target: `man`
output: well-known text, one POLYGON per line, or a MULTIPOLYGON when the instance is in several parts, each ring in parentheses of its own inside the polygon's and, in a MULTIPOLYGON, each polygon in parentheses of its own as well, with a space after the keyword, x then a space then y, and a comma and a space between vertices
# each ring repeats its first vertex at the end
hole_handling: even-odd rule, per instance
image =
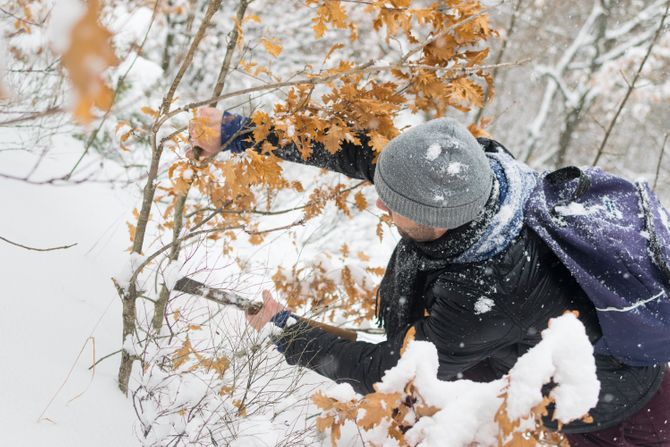
MULTIPOLYGON (((443 118, 418 125, 390 141, 375 165, 374 154, 363 137, 359 147, 345 141, 340 151, 333 155, 315 144, 311 158, 304 160, 292 144, 278 148, 274 153, 282 159, 325 168, 374 183, 378 195, 377 206, 390 214, 402 237, 392 255, 378 292, 378 316, 384 325, 388 340, 378 344, 348 341, 302 322, 285 328, 289 313, 266 292, 262 313, 248 319, 257 330, 271 320, 285 331, 276 342, 290 364, 300 364, 338 382, 348 382, 360 393, 371 392, 386 370, 396 365, 407 331, 414 327, 416 340, 428 340, 437 347, 440 364, 439 377, 443 380, 462 378, 486 382, 503 376, 528 349, 538 343, 549 319, 570 310, 578 311, 592 344, 602 336, 595 308, 579 285, 544 242, 523 223, 523 207, 538 179, 536 172, 515 160, 497 141, 476 139, 453 119, 443 118)), ((664 375, 665 365, 641 367, 627 366, 611 356, 596 355, 596 366, 601 389, 598 405, 591 411, 594 423, 574 422, 563 428, 572 446, 670 445, 670 375, 664 375)), ((205 132, 214 136, 200 138, 192 134, 193 143, 203 149, 205 156, 212 156, 245 125, 244 118, 211 109, 200 109, 199 114, 221 124, 222 132, 205 132)), ((228 146, 240 150, 252 146, 239 137, 228 146)), ((545 425, 554 428, 555 423, 546 418, 545 425)), ((277 146, 276 137, 270 134, 269 141, 277 146)))

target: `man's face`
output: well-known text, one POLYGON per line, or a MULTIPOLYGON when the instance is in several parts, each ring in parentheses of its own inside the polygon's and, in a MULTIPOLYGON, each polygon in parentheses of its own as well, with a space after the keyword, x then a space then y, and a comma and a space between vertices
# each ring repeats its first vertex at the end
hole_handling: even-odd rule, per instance
POLYGON ((398 229, 398 232, 404 237, 419 242, 425 242, 435 240, 445 234, 447 230, 446 228, 440 228, 424 226, 406 217, 400 215, 392 211, 378 198, 376 202, 377 207, 390 215, 393 222, 398 229))

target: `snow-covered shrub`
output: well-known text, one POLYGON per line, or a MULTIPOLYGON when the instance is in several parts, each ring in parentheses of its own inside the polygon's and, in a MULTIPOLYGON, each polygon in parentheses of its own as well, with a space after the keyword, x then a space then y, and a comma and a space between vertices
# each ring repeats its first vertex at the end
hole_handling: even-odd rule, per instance
POLYGON ((291 445, 310 445, 312 426, 298 422, 305 419, 310 388, 301 379, 305 372, 288 366, 264 334, 253 334, 235 311, 217 312, 205 303, 191 302, 186 306, 184 300, 177 300, 167 308, 171 326, 158 336, 147 338, 144 343, 134 343, 131 351, 142 360, 144 366, 131 377, 132 398, 138 419, 137 436, 143 446, 191 445, 196 446, 226 445, 263 446, 287 445, 285 440, 292 440, 291 445))
POLYGON ((561 435, 545 429, 541 420, 551 402, 555 405, 553 416, 561 425, 587 416, 587 412, 597 403, 600 384, 597 379, 593 349, 582 324, 573 313, 567 313, 560 317, 550 320, 548 328, 542 332, 542 341, 521 357, 507 375, 487 384, 467 380, 441 381, 437 377, 439 363, 436 348, 431 342, 411 341, 406 348, 397 366, 387 371, 381 382, 375 385, 375 392, 364 396, 356 395, 350 385, 342 384, 313 396, 314 402, 325 412, 317 421, 317 427, 330 435, 332 445, 455 447, 475 445, 480 446, 532 446, 545 442, 562 442, 561 435), (553 380, 556 385, 546 397, 542 393, 543 386, 553 380))

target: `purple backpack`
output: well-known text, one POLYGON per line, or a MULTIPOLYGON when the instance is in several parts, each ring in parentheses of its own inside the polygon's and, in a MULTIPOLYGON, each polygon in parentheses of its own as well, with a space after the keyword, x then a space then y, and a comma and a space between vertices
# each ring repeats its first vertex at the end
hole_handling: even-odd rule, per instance
POLYGON ((537 233, 566 266, 595 305, 603 336, 595 345, 595 353, 612 355, 628 365, 645 366, 670 362, 670 356, 670 234, 669 215, 645 181, 633 183, 595 168, 580 169, 576 167, 567 167, 542 176, 525 207, 525 223, 537 233))

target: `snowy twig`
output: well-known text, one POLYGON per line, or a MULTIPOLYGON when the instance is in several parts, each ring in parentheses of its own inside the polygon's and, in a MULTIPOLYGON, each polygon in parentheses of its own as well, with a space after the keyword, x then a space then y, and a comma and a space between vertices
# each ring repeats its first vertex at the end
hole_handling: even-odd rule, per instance
POLYGON ((624 23, 618 27, 606 33, 606 40, 614 40, 624 36, 624 35, 633 30, 644 22, 651 20, 662 11, 662 7, 666 0, 657 0, 638 13, 634 15, 632 19, 624 23))
MULTIPOLYGON (((265 230, 249 230, 245 225, 238 225, 199 230, 194 230, 174 241, 163 246, 145 258, 141 264, 135 270, 129 281, 131 285, 135 283, 139 275, 143 270, 147 266, 160 255, 174 246, 180 244, 185 241, 203 235, 233 230, 241 230, 250 235, 259 235, 288 229, 303 224, 305 220, 301 219, 286 225, 265 230)), ((218 214, 213 212, 212 216, 218 214)), ((202 225, 198 225, 195 229, 202 225)), ((204 220, 201 224, 204 224, 204 220)))
POLYGON ((15 19, 16 20, 33 26, 40 27, 40 28, 44 26, 44 23, 38 23, 31 20, 29 20, 25 17, 21 17, 12 13, 1 7, 0 8, 0 12, 1 12, 15 19))
MULTIPOLYGON (((172 245, 168 259, 172 262, 176 262, 179 256, 180 249, 180 245, 177 241, 181 233, 183 227, 185 206, 190 187, 185 190, 185 192, 177 196, 174 206, 173 219, 173 226, 172 245)), ((163 284, 159 293, 159 298, 154 300, 154 314, 152 320, 152 325, 157 334, 160 332, 169 296, 169 289, 163 284)))
POLYGON ((89 174, 84 177, 73 180, 69 177, 69 173, 63 176, 55 177, 43 180, 35 180, 31 179, 34 171, 24 176, 17 176, 0 172, 0 178, 5 178, 5 179, 23 182, 34 185, 42 185, 65 186, 80 184, 92 181, 93 173, 89 174))
POLYGON ((655 176, 653 184, 653 188, 652 188, 655 193, 656 190, 657 184, 661 167, 665 149, 668 138, 670 135, 669 133, 666 133, 661 149, 656 169, 655 176))
MULTIPOLYGON (((191 64, 196 51, 214 14, 217 12, 221 5, 222 0, 209 0, 206 11, 199 28, 195 35, 178 71, 167 93, 163 99, 160 109, 160 114, 164 114, 168 111, 173 99, 175 93, 186 71, 191 64)), ((159 126, 154 125, 154 130, 157 131, 159 126)))
POLYGON ((104 360, 113 356, 123 351, 123 349, 119 349, 102 357, 97 360, 96 359, 92 365, 88 367, 89 370, 93 369, 95 367, 104 360))
MULTIPOLYGON (((626 41, 621 45, 610 50, 606 53, 599 57, 596 61, 599 64, 604 64, 605 62, 613 60, 623 55, 632 48, 640 46, 652 39, 655 33, 654 28, 640 35, 633 39, 626 41)), ((581 64, 576 64, 569 68, 586 68, 581 66, 581 64)))
POLYGON ((37 112, 0 122, 0 127, 6 127, 13 126, 17 124, 53 115, 65 111, 60 107, 53 107, 41 112, 37 112))
POLYGON ((173 80, 167 93, 163 99, 159 114, 153 124, 150 139, 152 150, 152 156, 147 181, 144 188, 143 194, 142 205, 137 222, 135 235, 132 250, 137 253, 141 253, 145 234, 153 201, 156 185, 155 180, 158 174, 158 169, 162 153, 163 144, 156 144, 156 135, 166 118, 160 116, 166 113, 173 100, 174 94, 186 70, 190 65, 196 50, 202 40, 213 15, 218 9, 222 0, 211 0, 208 6, 206 13, 183 61, 177 74, 173 80))
POLYGON ((161 125, 170 118, 193 109, 207 105, 213 101, 218 101, 257 92, 275 89, 305 85, 313 85, 326 84, 335 80, 349 76, 359 74, 368 74, 381 72, 398 70, 404 67, 421 68, 433 70, 443 70, 447 72, 455 72, 454 79, 467 74, 475 73, 483 69, 493 68, 497 66, 502 67, 520 65, 530 60, 527 58, 515 62, 505 63, 494 65, 486 65, 474 67, 449 67, 421 66, 409 64, 397 64, 375 65, 373 60, 339 73, 331 74, 290 81, 284 81, 273 83, 267 83, 223 94, 219 96, 193 102, 177 108, 164 115, 159 122, 161 125))
POLYGON ((73 247, 77 245, 77 243, 62 246, 46 248, 37 248, 24 245, 14 242, 1 236, 0 235, 0 239, 12 245, 29 250, 34 251, 45 252, 58 250, 67 249, 73 247))
POLYGON ((376 2, 363 0, 340 0, 341 2, 357 4, 372 5, 376 6, 374 7, 379 7, 383 10, 394 11, 406 11, 410 8, 404 7, 398 7, 380 6, 380 4, 376 2))
POLYGON ((537 67, 537 72, 541 75, 547 76, 553 80, 563 96, 567 104, 572 107, 577 104, 577 100, 575 97, 575 93, 571 91, 567 86, 564 79, 553 70, 546 67, 537 67))

